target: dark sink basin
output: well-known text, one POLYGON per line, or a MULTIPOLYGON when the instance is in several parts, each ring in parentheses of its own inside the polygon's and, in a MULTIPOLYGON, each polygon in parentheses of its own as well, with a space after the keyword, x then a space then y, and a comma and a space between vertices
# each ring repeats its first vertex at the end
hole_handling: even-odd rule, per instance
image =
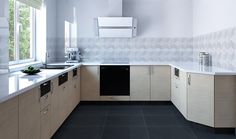
POLYGON ((45 65, 39 68, 42 69, 66 69, 74 65, 45 65))

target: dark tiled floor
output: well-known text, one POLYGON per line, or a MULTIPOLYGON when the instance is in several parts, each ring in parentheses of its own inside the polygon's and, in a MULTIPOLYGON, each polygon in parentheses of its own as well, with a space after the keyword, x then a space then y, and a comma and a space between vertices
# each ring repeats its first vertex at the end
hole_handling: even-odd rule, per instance
POLYGON ((82 104, 77 107, 68 118, 65 122, 56 133, 53 137, 53 139, 235 139, 236 137, 232 134, 215 134, 213 129, 203 126, 187 122, 184 118, 172 104, 150 104, 140 103, 129 105, 131 104, 114 104, 109 103, 107 104, 82 104))

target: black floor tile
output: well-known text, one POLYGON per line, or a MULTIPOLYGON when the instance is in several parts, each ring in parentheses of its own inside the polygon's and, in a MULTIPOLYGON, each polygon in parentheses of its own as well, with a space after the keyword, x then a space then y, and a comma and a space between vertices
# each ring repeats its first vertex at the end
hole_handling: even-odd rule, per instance
POLYGON ((147 139, 149 138, 148 135, 147 131, 145 127, 137 127, 121 126, 112 127, 108 126, 110 127, 105 127, 104 130, 102 137, 102 139, 147 139))
POLYGON ((145 121, 148 127, 149 126, 171 126, 169 127, 174 126, 182 126, 183 124, 182 122, 184 121, 179 120, 176 116, 170 115, 157 115, 155 116, 144 116, 145 121))
POLYGON ((107 115, 108 112, 110 108, 109 106, 100 105, 102 106, 98 105, 99 106, 95 105, 79 105, 73 112, 73 114, 88 115, 107 115))
POLYGON ((117 106, 111 106, 108 112, 108 115, 112 116, 119 115, 126 115, 130 116, 137 115, 142 115, 142 108, 139 106, 125 105, 119 106, 115 105, 117 106))
POLYGON ((53 139, 100 139, 102 134, 102 127, 90 126, 85 126, 75 127, 72 126, 68 127, 61 127, 52 138, 53 139))
POLYGON ((158 106, 152 105, 150 106, 148 105, 144 106, 143 105, 142 110, 144 115, 175 115, 176 113, 174 111, 175 108, 173 106, 169 105, 156 105, 158 106))
POLYGON ((100 126, 104 125, 106 117, 107 116, 93 115, 72 115, 64 122, 66 122, 65 125, 81 126, 100 126))
POLYGON ((176 108, 170 103, 151 103, 153 104, 145 103, 133 103, 130 105, 127 103, 110 103, 108 102, 105 104, 97 102, 99 104, 86 104, 78 105, 75 109, 63 124, 53 137, 53 139, 235 139, 235 136, 231 134, 230 135, 224 134, 215 134, 214 130, 211 128, 190 122, 188 122, 176 108))
POLYGON ((144 120, 142 116, 138 116, 134 115, 135 116, 108 116, 105 123, 105 126, 144 126, 145 124, 144 125, 144 120))
POLYGON ((154 126, 152 127, 148 127, 148 131, 149 133, 150 139, 197 139, 197 136, 192 132, 190 128, 186 127, 178 126, 173 127, 165 126, 160 126, 156 127, 154 126))

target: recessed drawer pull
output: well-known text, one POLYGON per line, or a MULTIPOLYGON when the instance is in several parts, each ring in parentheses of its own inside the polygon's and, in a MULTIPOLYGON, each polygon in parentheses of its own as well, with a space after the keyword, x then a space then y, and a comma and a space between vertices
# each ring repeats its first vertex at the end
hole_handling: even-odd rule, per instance
POLYGON ((43 98, 46 100, 48 97, 48 95, 45 95, 43 98))
POLYGON ((48 84, 49 83, 44 83, 43 86, 47 86, 48 84))
POLYGON ((48 109, 46 109, 43 113, 44 115, 48 113, 48 109))

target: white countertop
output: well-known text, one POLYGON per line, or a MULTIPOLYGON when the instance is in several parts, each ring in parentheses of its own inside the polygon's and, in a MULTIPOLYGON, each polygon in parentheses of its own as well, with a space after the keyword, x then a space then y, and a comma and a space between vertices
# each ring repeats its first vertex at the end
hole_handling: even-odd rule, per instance
MULTIPOLYGON (((36 75, 27 75, 19 71, 20 72, 16 72, 7 74, 1 74, 0 77, 0 103, 1 103, 8 100, 25 92, 38 86, 43 83, 56 77, 66 72, 70 71, 75 68, 79 67, 82 64, 72 64, 75 65, 71 67, 66 69, 60 70, 54 70, 50 69, 50 70, 45 69, 41 70, 41 72, 36 75)), ((64 65, 68 65, 70 64, 66 64, 64 65)))
POLYGON ((236 75, 236 71, 233 71, 217 67, 213 66, 205 67, 207 66, 201 66, 197 63, 191 62, 128 62, 130 63, 124 62, 123 63, 121 62, 116 63, 108 62, 101 63, 97 62, 85 62, 81 64, 84 65, 135 65, 160 65, 158 66, 164 65, 168 65, 182 70, 186 72, 195 73, 205 74, 214 75, 236 75))
MULTIPOLYGON (((41 70, 43 71, 36 75, 27 75, 23 73, 19 72, 10 73, 8 74, 4 74, 0 75, 0 103, 4 102, 29 90, 40 85, 41 84, 58 76, 82 65, 168 65, 177 68, 186 72, 195 73, 214 75, 236 75, 236 71, 232 71, 212 66, 210 67, 200 67, 198 63, 188 62, 183 63, 177 62, 173 63, 167 62, 136 62, 124 63, 120 62, 116 63, 108 62, 110 63, 91 62, 88 62, 84 63, 55 63, 56 66, 57 65, 75 65, 65 70, 41 70)), ((50 65, 54 65, 55 64, 50 64, 50 65)))

